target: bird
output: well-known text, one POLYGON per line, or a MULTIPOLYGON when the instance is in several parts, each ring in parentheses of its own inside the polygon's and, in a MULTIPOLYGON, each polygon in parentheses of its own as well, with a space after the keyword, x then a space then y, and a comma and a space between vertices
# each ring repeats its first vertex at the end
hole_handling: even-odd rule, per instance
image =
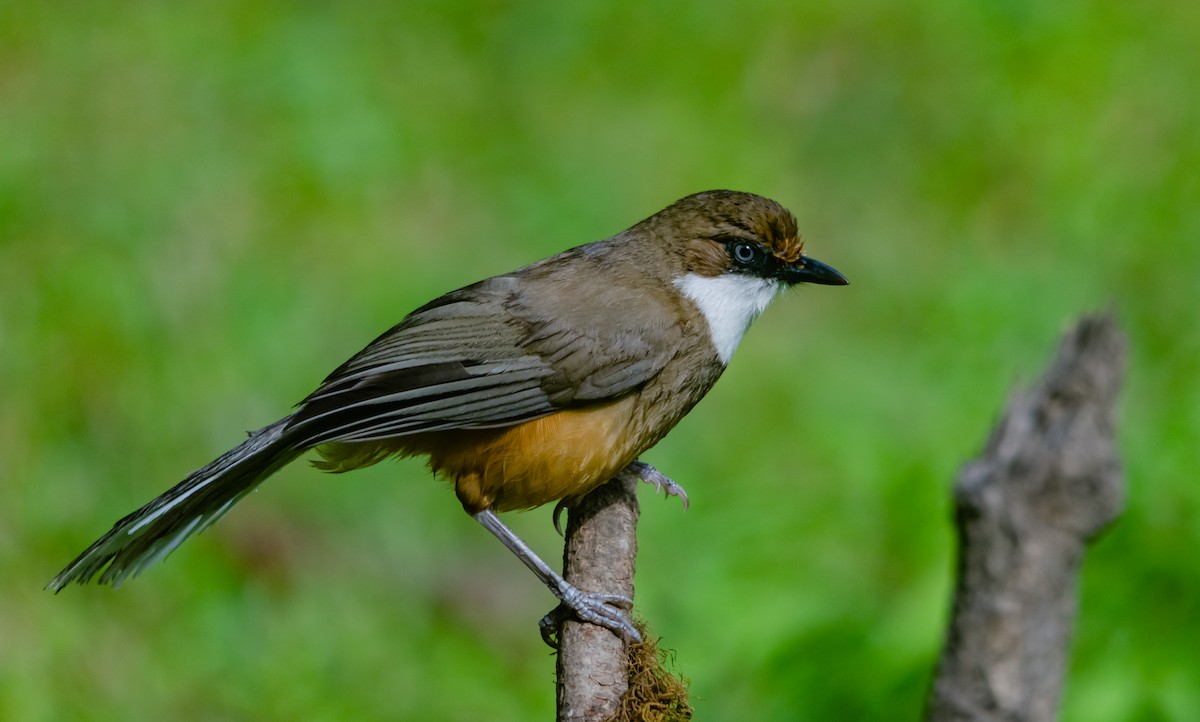
POLYGON ((47 588, 57 592, 73 582, 118 585, 164 558, 191 536, 209 527, 273 473, 312 449, 316 468, 339 473, 370 466, 390 457, 426 457, 433 473, 451 484, 463 509, 514 553, 559 599, 558 611, 604 627, 630 641, 641 639, 626 615, 633 601, 621 595, 579 591, 539 558, 497 515, 557 502, 554 516, 615 475, 631 474, 680 495, 683 488, 637 458, 657 443, 705 396, 725 370, 749 326, 783 289, 800 284, 846 285, 845 275, 806 254, 793 214, 777 202, 753 193, 716 189, 689 195, 621 232, 442 295, 415 310, 336 369, 286 416, 256 431, 241 443, 119 521, 53 578, 47 588))

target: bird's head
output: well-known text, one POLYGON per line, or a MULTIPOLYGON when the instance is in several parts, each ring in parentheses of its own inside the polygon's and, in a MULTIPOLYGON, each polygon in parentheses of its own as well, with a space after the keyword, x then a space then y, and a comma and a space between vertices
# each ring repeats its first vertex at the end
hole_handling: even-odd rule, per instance
POLYGON ((845 285, 849 282, 838 270, 805 255, 794 216, 780 204, 764 197, 742 192, 714 190, 685 197, 640 224, 664 245, 677 261, 672 283, 699 308, 707 322, 720 359, 727 363, 747 327, 764 309, 780 289, 800 283, 845 285))
POLYGON ((846 285, 849 281, 832 267, 807 256, 792 213, 775 201, 750 193, 715 190, 695 194, 681 199, 650 219, 663 229, 675 250, 683 256, 685 272, 713 278, 729 274, 737 274, 788 286, 800 283, 846 285))

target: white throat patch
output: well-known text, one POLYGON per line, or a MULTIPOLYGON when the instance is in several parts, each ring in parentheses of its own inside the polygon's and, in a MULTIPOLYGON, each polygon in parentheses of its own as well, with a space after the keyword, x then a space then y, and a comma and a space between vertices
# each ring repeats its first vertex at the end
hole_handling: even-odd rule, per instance
POLYGON ((745 274, 729 274, 713 277, 690 273, 674 280, 674 284, 698 306, 708 324, 711 340, 722 363, 727 365, 745 332, 753 321, 760 315, 780 289, 780 282, 745 274))

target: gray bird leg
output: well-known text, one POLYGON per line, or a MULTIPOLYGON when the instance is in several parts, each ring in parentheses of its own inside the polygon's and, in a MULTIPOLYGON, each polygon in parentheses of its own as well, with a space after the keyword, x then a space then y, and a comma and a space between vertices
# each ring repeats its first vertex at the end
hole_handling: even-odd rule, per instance
MULTIPOLYGON (((684 511, 688 510, 689 504, 688 495, 682 486, 659 471, 648 463, 635 460, 628 465, 625 469, 618 473, 618 478, 631 478, 648 483, 654 486, 656 490, 664 492, 665 498, 676 496, 680 497, 684 511)), ((563 534, 560 523, 562 513, 569 505, 566 499, 559 501, 552 512, 552 519, 555 530, 562 536, 563 534)))
POLYGON ((551 591, 561 602, 560 607, 545 616, 539 624, 544 640, 550 627, 557 628, 557 623, 561 620, 563 607, 569 608, 580 620, 607 628, 628 640, 640 642, 642 638, 621 609, 632 610, 633 601, 626 596, 585 592, 573 586, 536 555, 513 531, 502 522, 490 507, 472 516, 495 536, 527 566, 551 591))

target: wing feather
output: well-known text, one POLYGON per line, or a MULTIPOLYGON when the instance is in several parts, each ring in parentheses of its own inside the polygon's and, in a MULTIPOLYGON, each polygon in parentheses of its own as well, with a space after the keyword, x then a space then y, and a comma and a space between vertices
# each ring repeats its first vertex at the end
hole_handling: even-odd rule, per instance
POLYGON ((495 428, 538 418, 566 408, 615 398, 634 390, 655 376, 675 353, 680 343, 678 328, 668 323, 631 323, 614 326, 604 320, 621 317, 621 306, 629 301, 630 289, 609 288, 591 298, 547 300, 544 295, 561 288, 549 265, 537 264, 510 276, 496 277, 444 296, 414 312, 332 373, 297 409, 287 431, 301 448, 334 442, 367 442, 441 430, 495 428))

